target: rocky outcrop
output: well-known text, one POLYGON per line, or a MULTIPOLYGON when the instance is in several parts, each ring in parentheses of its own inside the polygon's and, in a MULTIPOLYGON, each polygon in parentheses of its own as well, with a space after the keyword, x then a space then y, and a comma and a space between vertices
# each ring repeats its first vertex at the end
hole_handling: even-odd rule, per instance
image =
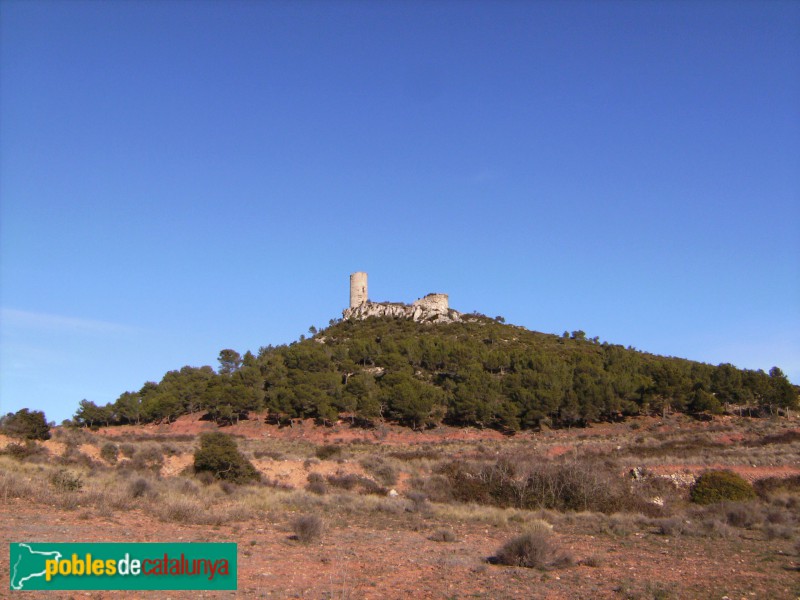
POLYGON ((416 322, 431 323, 449 323, 462 321, 462 313, 440 305, 417 304, 409 305, 398 303, 386 303, 366 302, 357 306, 346 309, 342 312, 344 320, 362 320, 372 317, 386 317, 412 320, 416 322))

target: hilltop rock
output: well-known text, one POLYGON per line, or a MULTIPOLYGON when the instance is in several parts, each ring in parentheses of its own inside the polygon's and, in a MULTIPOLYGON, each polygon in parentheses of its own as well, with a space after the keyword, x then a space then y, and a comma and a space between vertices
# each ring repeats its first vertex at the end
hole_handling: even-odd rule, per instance
POLYGON ((437 324, 463 321, 463 314, 453 309, 432 303, 422 303, 418 301, 413 304, 365 302, 357 306, 345 309, 342 314, 344 320, 362 320, 372 317, 387 317, 401 319, 409 319, 416 322, 437 324))

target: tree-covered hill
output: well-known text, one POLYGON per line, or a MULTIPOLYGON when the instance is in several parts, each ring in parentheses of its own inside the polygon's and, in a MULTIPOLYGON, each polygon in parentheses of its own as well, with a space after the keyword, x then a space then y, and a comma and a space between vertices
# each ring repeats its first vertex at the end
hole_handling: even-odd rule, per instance
POLYGON ((728 364, 715 366, 678 358, 662 357, 587 338, 582 331, 554 335, 535 332, 475 314, 465 322, 433 325, 401 319, 375 318, 334 322, 324 330, 309 329, 311 336, 285 346, 260 348, 257 355, 227 349, 220 352, 218 369, 190 367, 168 372, 159 383, 147 382, 139 391, 123 393, 116 401, 102 407, 83 399, 75 416, 75 423, 89 426, 171 421, 183 414, 204 410, 210 418, 224 425, 247 417, 249 412, 268 410, 270 421, 287 423, 299 418, 314 418, 325 424, 343 418, 365 425, 384 419, 419 429, 441 423, 497 428, 510 431, 542 425, 569 426, 656 412, 718 413, 733 407, 753 414, 772 413, 798 408, 798 391, 777 367, 766 372, 738 369, 728 364))

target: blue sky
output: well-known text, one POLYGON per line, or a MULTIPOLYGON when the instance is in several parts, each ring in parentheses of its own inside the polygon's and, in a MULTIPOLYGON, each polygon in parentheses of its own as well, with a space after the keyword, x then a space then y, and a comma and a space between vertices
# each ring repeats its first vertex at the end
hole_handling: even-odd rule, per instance
POLYGON ((269 2, 3 2, 0 9, 0 412, 36 407, 57 422, 72 415, 83 397, 102 404, 184 365, 215 365, 219 349, 256 350, 263 345, 285 343, 339 315, 348 302, 348 273, 367 270, 372 300, 411 301, 429 292, 449 292, 452 308, 503 316, 510 322, 543 332, 583 329, 590 336, 662 354, 766 370, 776 364, 800 384, 800 2, 269 2))

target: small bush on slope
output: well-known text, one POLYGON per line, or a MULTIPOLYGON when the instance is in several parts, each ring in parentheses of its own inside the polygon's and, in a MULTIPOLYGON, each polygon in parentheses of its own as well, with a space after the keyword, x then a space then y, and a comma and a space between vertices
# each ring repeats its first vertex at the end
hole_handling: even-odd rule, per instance
POLYGON ((504 565, 543 569, 564 567, 574 565, 574 559, 567 553, 559 549, 554 542, 549 528, 540 525, 510 540, 498 550, 495 559, 497 563, 504 565))
POLYGON ((200 447, 194 454, 194 467, 195 473, 210 473, 214 478, 235 483, 245 483, 259 480, 260 476, 258 472, 246 457, 239 452, 237 444, 234 438, 226 434, 218 432, 201 434, 200 447))
POLYGON ((704 472, 695 483, 691 490, 690 496, 692 501, 699 504, 708 504, 726 501, 743 501, 753 499, 757 496, 752 485, 734 472, 726 470, 717 470, 704 472))
POLYGON ((297 518, 292 524, 292 528, 297 540, 303 543, 309 543, 321 538, 324 527, 322 519, 315 515, 307 515, 297 518))

